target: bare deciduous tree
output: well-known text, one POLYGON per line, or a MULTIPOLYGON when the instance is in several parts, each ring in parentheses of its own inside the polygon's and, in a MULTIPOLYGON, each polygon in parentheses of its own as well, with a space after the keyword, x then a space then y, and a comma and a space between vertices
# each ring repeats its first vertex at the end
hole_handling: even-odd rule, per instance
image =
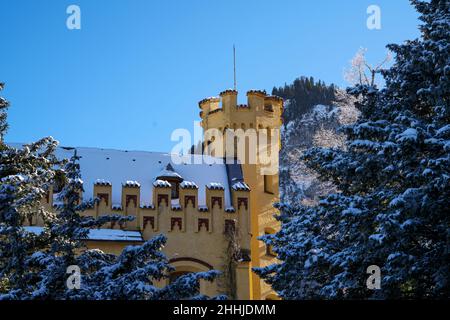
POLYGON ((383 68, 392 58, 391 52, 387 52, 386 56, 382 62, 376 65, 372 65, 367 62, 366 56, 367 49, 361 47, 350 61, 350 67, 344 71, 344 78, 351 86, 358 85, 363 85, 376 86, 376 74, 380 73, 383 68))

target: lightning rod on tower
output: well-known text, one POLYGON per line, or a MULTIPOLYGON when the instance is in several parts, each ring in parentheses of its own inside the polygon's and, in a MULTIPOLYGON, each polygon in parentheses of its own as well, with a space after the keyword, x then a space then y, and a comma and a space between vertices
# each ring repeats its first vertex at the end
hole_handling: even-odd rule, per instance
POLYGON ((235 49, 235 45, 233 45, 233 64, 234 80, 234 89, 235 91, 237 87, 236 82, 236 60, 235 49))

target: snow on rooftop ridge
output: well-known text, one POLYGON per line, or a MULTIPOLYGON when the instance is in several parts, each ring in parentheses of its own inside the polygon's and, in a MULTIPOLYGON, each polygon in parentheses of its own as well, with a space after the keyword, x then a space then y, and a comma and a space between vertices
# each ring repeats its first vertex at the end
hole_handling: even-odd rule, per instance
MULTIPOLYGON (((176 153, 164 152, 147 151, 143 150, 137 150, 131 149, 131 150, 112 148, 86 147, 71 147, 58 145, 57 150, 59 154, 64 154, 65 158, 69 158, 73 156, 74 150, 80 151, 84 153, 87 152, 115 153, 143 156, 151 155, 158 156, 168 156, 170 160, 172 156, 177 158, 183 160, 183 163, 202 163, 200 162, 193 162, 194 159, 200 161, 201 157, 205 159, 203 163, 211 163, 211 160, 217 161, 216 164, 224 164, 223 159, 224 158, 216 157, 204 154, 191 154, 181 155, 176 153)), ((23 149, 28 143, 7 142, 8 146, 18 149, 23 149)), ((82 155, 79 152, 78 155, 82 155)))
POLYGON ((186 181, 186 180, 180 183, 180 187, 183 189, 197 189, 199 188, 197 184, 195 182, 191 181, 186 181))
POLYGON ((266 90, 255 89, 251 89, 247 91, 247 94, 253 94, 253 93, 266 95, 267 94, 266 90))
POLYGON ((232 88, 228 88, 219 93, 219 97, 220 96, 230 93, 237 94, 238 92, 238 91, 232 88))
POLYGON ((113 241, 142 242, 143 240, 141 233, 137 231, 118 230, 112 229, 90 229, 89 232, 88 239, 90 240, 113 241))
POLYGON ((137 181, 129 180, 125 182, 122 185, 125 187, 139 188, 141 186, 139 182, 137 181))
POLYGON ((171 188, 171 185, 168 181, 164 180, 156 179, 158 180, 155 180, 153 184, 155 187, 164 188, 171 188))
POLYGON ((176 172, 173 167, 169 162, 164 169, 158 174, 157 178, 172 178, 183 179, 181 175, 176 172))
POLYGON ((220 97, 214 96, 209 96, 211 97, 207 97, 203 99, 199 102, 199 106, 200 105, 208 101, 213 100, 220 100, 220 97))
POLYGON ((182 178, 178 173, 169 171, 168 170, 164 170, 159 173, 161 174, 158 174, 158 178, 163 178, 161 177, 168 178, 166 177, 182 178))
POLYGON ((149 203, 141 202, 140 207, 140 208, 145 209, 155 209, 155 206, 153 204, 149 203))
POLYGON ((94 183, 94 185, 110 186, 112 185, 110 181, 103 179, 96 179, 94 183))
POLYGON ((206 187, 211 190, 224 190, 224 188, 222 184, 217 182, 211 182, 207 184, 206 187))
MULTIPOLYGON (((112 229, 89 229, 88 240, 113 241, 141 242, 143 242, 143 239, 141 233, 137 231, 118 230, 112 229)), ((33 226, 24 226, 25 231, 39 235, 44 231, 43 227, 33 226)))
POLYGON ((232 185, 232 189, 236 191, 250 191, 250 187, 244 182, 239 182, 241 181, 237 182, 232 185))

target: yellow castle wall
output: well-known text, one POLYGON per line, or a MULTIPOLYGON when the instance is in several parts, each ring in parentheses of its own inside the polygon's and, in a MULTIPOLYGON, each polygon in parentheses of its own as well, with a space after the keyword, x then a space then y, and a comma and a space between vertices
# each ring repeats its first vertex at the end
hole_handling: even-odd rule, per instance
MULTIPOLYGON (((112 185, 95 185, 92 199, 101 194, 108 195, 93 207, 83 212, 82 215, 97 217, 108 214, 114 214, 126 216, 131 215, 135 217, 134 221, 123 226, 109 223, 102 227, 109 229, 140 231, 145 241, 159 234, 164 234, 167 238, 167 242, 163 250, 172 265, 176 268, 175 272, 193 272, 206 271, 212 269, 221 271, 225 268, 225 259, 228 242, 224 236, 225 220, 235 220, 240 248, 250 249, 249 222, 248 218, 250 208, 245 208, 244 204, 238 207, 237 198, 249 198, 249 192, 243 191, 233 191, 232 196, 235 213, 225 212, 225 190, 212 190, 206 189, 207 212, 200 212, 198 201, 198 189, 186 189, 180 188, 179 197, 180 210, 171 208, 171 188, 154 187, 152 207, 141 207, 135 204, 133 200, 126 202, 127 196, 136 196, 138 203, 141 197, 139 187, 122 187, 122 207, 114 209, 111 204, 112 185), (172 223, 172 218, 181 218, 182 224, 180 228, 172 223), (208 220, 208 230, 204 224, 199 227, 199 221, 204 221, 208 220), (221 199, 221 204, 217 202, 212 203, 212 197, 221 199), (185 199, 193 196, 195 197, 195 202, 185 199)), ((238 266, 239 280, 234 291, 238 299, 250 299, 250 291, 248 286, 250 273, 249 264, 245 262, 238 266)), ((110 253, 119 254, 126 246, 140 244, 135 242, 88 240, 85 245, 89 248, 96 248, 110 253)), ((225 280, 221 278, 211 283, 202 280, 200 293, 209 295, 227 294, 228 287, 225 280)), ((43 199, 43 205, 49 209, 53 208, 52 197, 43 199)), ((43 225, 34 219, 32 225, 43 225)), ((169 280, 158 283, 164 285, 169 280)))

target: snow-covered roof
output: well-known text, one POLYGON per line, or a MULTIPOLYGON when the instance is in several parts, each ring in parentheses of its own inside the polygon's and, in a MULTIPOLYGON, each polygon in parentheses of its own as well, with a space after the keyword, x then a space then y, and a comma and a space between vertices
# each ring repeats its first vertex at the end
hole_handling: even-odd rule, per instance
MULTIPOLYGON (((89 231, 88 240, 105 241, 117 241, 138 242, 142 242, 144 241, 140 232, 136 231, 132 231, 111 229, 91 229, 89 231)), ((25 226, 24 229, 29 232, 36 233, 34 234, 39 234, 43 231, 43 227, 33 226, 25 226)))
MULTIPOLYGON (((187 155, 182 157, 183 164, 174 164, 171 160, 171 154, 158 152, 136 151, 130 151, 83 147, 76 147, 77 155, 81 157, 79 161, 84 190, 83 199, 88 200, 93 198, 93 188, 96 181, 105 181, 112 184, 112 204, 121 204, 122 184, 128 181, 140 183, 141 205, 150 205, 152 201, 153 184, 158 176, 166 169, 169 163, 174 171, 186 181, 194 182, 199 187, 198 194, 199 205, 206 203, 206 193, 205 186, 212 182, 220 184, 225 190, 225 206, 231 206, 229 188, 226 165, 222 159, 199 155, 187 155)), ((73 148, 57 147, 56 154, 58 158, 70 158, 74 152, 73 148)), ((10 145, 17 148, 21 148, 23 144, 11 143, 10 145)))
POLYGON ((173 178, 182 180, 183 179, 181 175, 176 172, 173 167, 169 162, 166 166, 157 176, 158 179, 164 180, 164 178, 173 178))
POLYGON ((136 231, 119 230, 113 229, 90 229, 89 232, 89 240, 108 241, 121 241, 140 242, 144 241, 140 232, 136 231))

